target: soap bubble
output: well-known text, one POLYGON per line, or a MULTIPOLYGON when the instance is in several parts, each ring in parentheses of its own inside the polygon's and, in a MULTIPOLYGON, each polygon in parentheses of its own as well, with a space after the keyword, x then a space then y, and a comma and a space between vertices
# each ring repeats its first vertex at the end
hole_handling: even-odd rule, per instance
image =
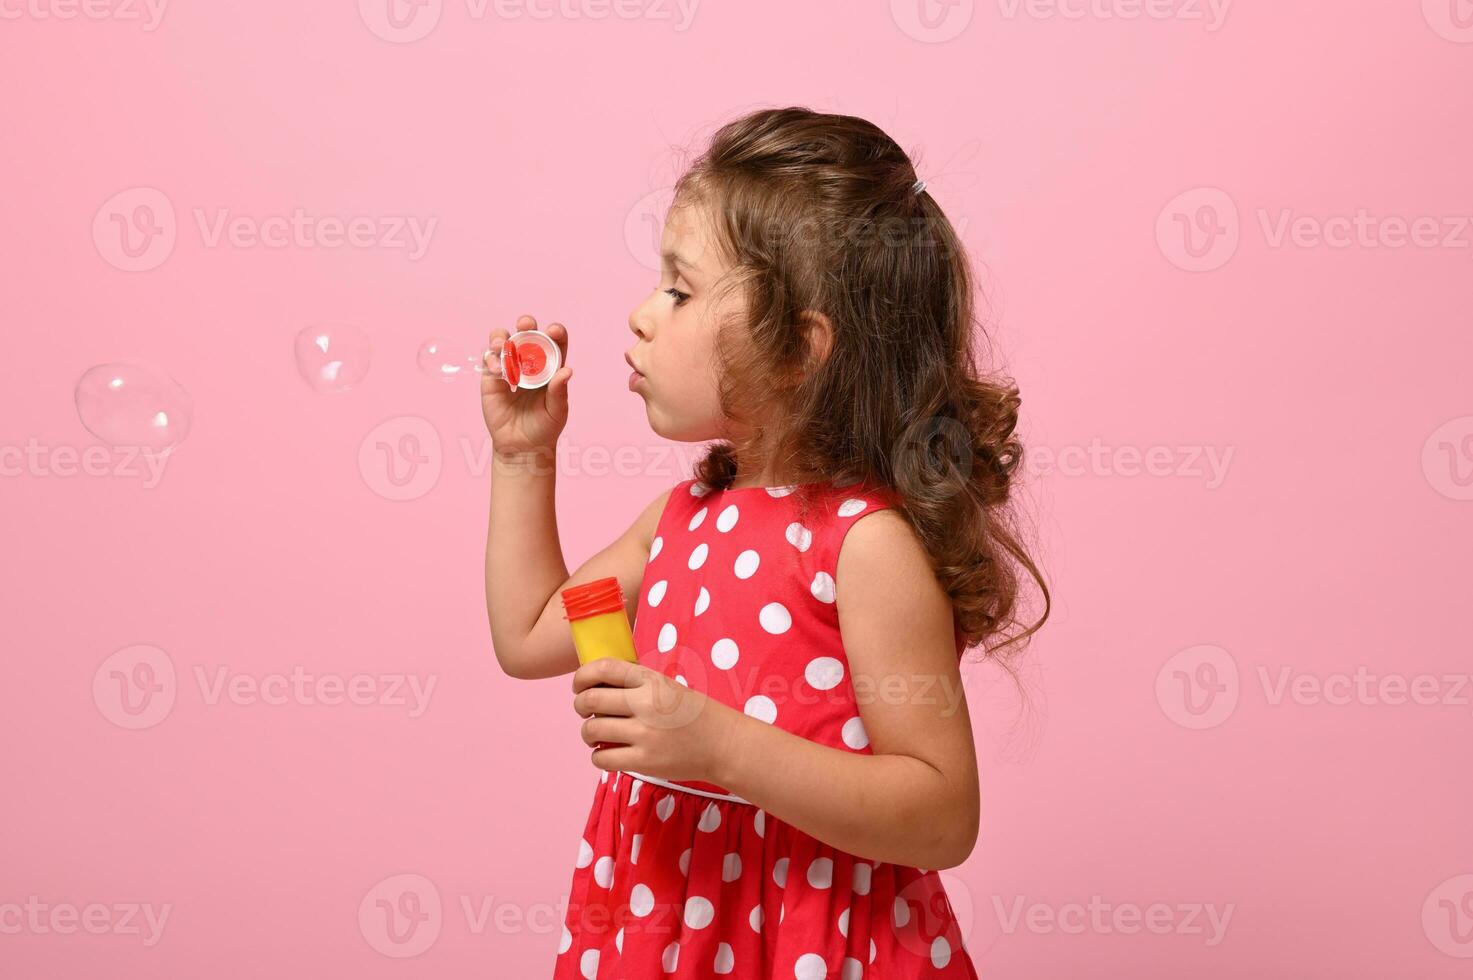
POLYGON ((315 390, 322 393, 338 393, 346 391, 361 382, 368 372, 370 361, 370 345, 366 332, 351 324, 323 323, 304 328, 296 336, 295 351, 298 370, 305 381, 315 390))
POLYGON ((187 436, 192 422, 192 403, 189 395, 178 383, 162 372, 143 365, 126 363, 110 363, 89 368, 76 383, 74 396, 79 418, 86 429, 98 438, 116 448, 137 448, 159 455, 167 454, 187 436))
POLYGON ((421 370, 432 377, 447 382, 463 376, 477 376, 487 371, 484 360, 485 350, 436 336, 421 343, 417 356, 417 362, 421 370))

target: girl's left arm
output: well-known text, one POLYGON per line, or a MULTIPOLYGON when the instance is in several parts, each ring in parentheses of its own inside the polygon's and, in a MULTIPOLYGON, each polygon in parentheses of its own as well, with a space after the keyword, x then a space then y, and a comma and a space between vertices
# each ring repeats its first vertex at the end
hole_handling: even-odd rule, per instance
POLYGON ((761 807, 775 817, 841 850, 874 860, 937 870, 959 865, 970 855, 978 835, 980 804, 975 747, 956 653, 953 608, 932 570, 923 545, 903 517, 893 510, 880 510, 855 522, 848 530, 835 568, 836 603, 850 674, 873 756, 827 747, 729 708, 719 713, 718 750, 710 754, 710 780, 761 807))

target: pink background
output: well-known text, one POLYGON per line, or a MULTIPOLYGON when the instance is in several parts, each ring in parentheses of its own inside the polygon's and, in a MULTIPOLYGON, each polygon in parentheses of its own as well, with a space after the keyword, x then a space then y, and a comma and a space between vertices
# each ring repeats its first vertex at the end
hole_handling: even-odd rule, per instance
POLYGON ((870 117, 905 146, 988 273, 999 354, 1023 391, 1031 473, 1024 489, 1058 605, 1032 652, 1030 710, 990 668, 966 668, 985 796, 981 844, 946 880, 984 974, 1004 977, 1465 977, 1473 966, 1473 799, 1465 751, 1473 725, 1466 627, 1473 461, 1470 186, 1473 32, 1466 0, 1344 5, 1297 2, 1231 4, 1220 23, 1203 3, 1028 3, 702 3, 687 24, 670 4, 597 20, 597 3, 494 8, 433 0, 399 33, 378 1, 170 5, 155 29, 115 17, 58 18, 66 0, 4 0, 0 34, 5 221, 0 225, 3 496, 4 677, 0 700, 0 975, 22 977, 533 977, 551 974, 566 889, 596 775, 579 738, 567 678, 528 684, 498 674, 481 597, 487 445, 471 383, 434 381, 415 365, 420 342, 438 334, 468 345, 524 312, 570 325, 573 413, 559 488, 562 541, 575 568, 688 467, 696 448, 657 440, 626 383, 627 313, 655 280, 647 261, 659 194, 715 125, 749 108, 793 103, 870 117), (169 373, 193 396, 193 427, 155 486, 115 456, 106 475, 58 475, 67 454, 100 445, 79 423, 72 387, 92 365, 135 359, 169 373), (437 220, 428 249, 208 244, 194 214, 291 215, 437 220), (418 716, 379 686, 372 705, 212 695, 219 670, 238 677, 414 675, 435 687, 418 716), (293 336, 319 320, 358 324, 373 344, 368 377, 348 393, 317 394, 296 373, 293 336), (94 218, 133 211, 132 188, 160 191, 173 209, 174 248, 149 268, 128 272, 94 218), (109 692, 113 653, 142 644, 161 684, 154 716, 132 730, 109 692), (1333 217, 1435 221, 1437 245, 1399 247, 1395 222, 1338 248, 1333 217), (375 898, 410 892, 431 915, 404 944, 375 931, 375 898), (376 446, 418 446, 417 482, 396 489, 376 446), (135 933, 127 903, 170 907, 159 941, 135 933), (61 933, 68 916, 93 915, 102 934, 61 933), (1160 902, 1164 935, 1130 927, 1160 902), (1221 937, 1194 905, 1232 914, 1221 937), (1304 220, 1296 236, 1275 237, 1282 214, 1304 220), (10 908, 45 902, 39 925, 10 908))

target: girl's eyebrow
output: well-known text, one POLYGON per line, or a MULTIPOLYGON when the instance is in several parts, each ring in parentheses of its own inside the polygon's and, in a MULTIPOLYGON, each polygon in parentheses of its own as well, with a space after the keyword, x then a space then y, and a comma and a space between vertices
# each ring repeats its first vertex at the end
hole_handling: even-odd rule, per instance
POLYGON ((675 265, 690 272, 700 272, 699 268, 692 262, 686 259, 678 253, 671 252, 663 253, 664 257, 673 261, 675 265))

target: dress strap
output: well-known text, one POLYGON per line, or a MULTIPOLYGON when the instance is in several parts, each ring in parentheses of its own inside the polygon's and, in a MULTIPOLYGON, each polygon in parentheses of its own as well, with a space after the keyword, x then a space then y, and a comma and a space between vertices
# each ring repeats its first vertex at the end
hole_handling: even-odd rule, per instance
POLYGON ((635 778, 671 789, 677 790, 709 798, 728 801, 748 805, 753 805, 748 801, 734 794, 717 793, 675 783, 629 770, 624 770, 627 774, 635 778))

